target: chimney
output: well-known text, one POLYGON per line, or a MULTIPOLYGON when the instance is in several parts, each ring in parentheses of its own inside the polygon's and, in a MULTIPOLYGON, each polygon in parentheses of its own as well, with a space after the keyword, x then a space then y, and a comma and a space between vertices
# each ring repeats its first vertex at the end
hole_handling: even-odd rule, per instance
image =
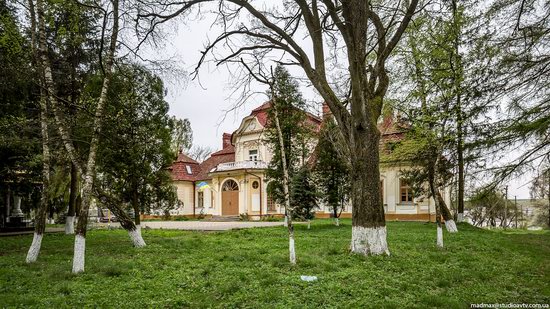
POLYGON ((327 103, 325 101, 322 106, 322 115, 323 119, 327 118, 327 117, 332 115, 332 113, 327 103))
POLYGON ((229 146, 231 145, 231 138, 232 134, 228 133, 223 133, 223 138, 222 149, 224 149, 229 146))

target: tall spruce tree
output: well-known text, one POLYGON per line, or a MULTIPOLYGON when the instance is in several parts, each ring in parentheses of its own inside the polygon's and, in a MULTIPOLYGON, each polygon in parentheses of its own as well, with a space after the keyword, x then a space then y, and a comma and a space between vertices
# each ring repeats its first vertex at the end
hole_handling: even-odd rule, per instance
POLYGON ((335 123, 332 117, 329 115, 325 117, 321 130, 318 143, 316 149, 316 160, 314 168, 317 184, 321 198, 325 204, 331 208, 333 217, 336 225, 339 226, 339 217, 349 197, 350 182, 349 175, 349 167, 345 159, 337 149, 339 139, 335 135, 339 134, 335 123))
MULTIPOLYGON (((295 213, 295 209, 301 206, 309 207, 309 199, 305 205, 297 205, 292 198, 292 188, 291 180, 300 181, 307 181, 307 177, 296 177, 297 173, 305 164, 308 157, 311 127, 307 121, 307 116, 304 110, 305 104, 298 90, 298 85, 292 78, 288 71, 283 66, 277 66, 269 83, 270 87, 268 94, 271 106, 268 112, 268 122, 266 130, 266 137, 267 143, 273 150, 273 156, 266 174, 269 182, 267 188, 268 192, 274 199, 278 203, 285 205, 285 217, 287 224, 289 239, 289 259, 291 264, 296 264, 295 240, 294 236, 293 217, 295 213)), ((302 192, 308 191, 308 197, 310 191, 306 189, 302 192)), ((305 188, 310 186, 302 184, 305 188)))
POLYGON ((294 81, 288 71, 283 66, 277 66, 274 71, 273 78, 273 86, 268 95, 271 99, 272 108, 268 109, 268 121, 266 133, 266 139, 267 143, 273 150, 273 156, 268 169, 266 173, 269 183, 267 188, 268 192, 277 203, 284 204, 284 195, 282 185, 283 174, 282 165, 282 154, 275 122, 275 110, 273 107, 273 100, 276 100, 277 108, 277 112, 283 137, 284 149, 286 156, 286 163, 290 179, 292 179, 297 171, 302 167, 309 156, 310 148, 308 143, 311 139, 312 129, 307 123, 307 116, 305 111, 306 105, 299 90, 298 84, 294 81))
POLYGON ((315 209, 319 207, 317 202, 318 198, 317 190, 313 182, 311 171, 308 166, 302 166, 294 175, 291 181, 291 192, 290 199, 292 204, 294 205, 293 210, 293 217, 302 220, 310 220, 314 218, 315 209))

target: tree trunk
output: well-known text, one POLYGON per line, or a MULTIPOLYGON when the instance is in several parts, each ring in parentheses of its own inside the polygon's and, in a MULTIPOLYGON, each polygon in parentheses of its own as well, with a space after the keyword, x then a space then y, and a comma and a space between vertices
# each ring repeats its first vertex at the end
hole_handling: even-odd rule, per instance
POLYGON ((435 166, 437 166, 437 161, 439 161, 435 158, 431 158, 429 162, 428 179, 428 183, 432 197, 434 198, 435 204, 436 214, 437 234, 437 238, 436 243, 439 248, 444 248, 443 237, 443 233, 441 223, 441 215, 442 217, 441 211, 442 207, 440 196, 435 184, 435 166))
POLYGON ((289 179, 288 166, 287 166, 285 146, 282 132, 278 116, 276 100, 277 99, 273 98, 273 104, 274 116, 281 154, 282 167, 283 173, 283 187, 286 212, 286 217, 285 217, 288 230, 289 240, 289 259, 291 264, 294 265, 296 264, 295 240, 294 237, 294 228, 292 222, 292 218, 293 210, 290 205, 289 184, 289 179))
POLYGON ((76 206, 78 194, 78 173, 75 165, 71 163, 71 172, 70 187, 70 191, 68 207, 65 226, 65 234, 74 234, 74 225, 76 210, 76 206))
POLYGON ((353 204, 353 213, 351 251, 359 254, 370 255, 390 254, 387 243, 384 211, 380 197, 379 148, 380 133, 375 126, 368 129, 359 124, 354 131, 354 145, 352 157, 352 170, 351 174, 353 179, 351 197, 353 204))
POLYGON ((100 189, 96 187, 95 190, 96 195, 99 197, 103 205, 105 205, 115 216, 118 220, 120 224, 129 234, 129 236, 132 241, 134 246, 138 248, 147 246, 142 237, 141 232, 141 226, 134 224, 131 217, 120 207, 118 206, 121 202, 113 198, 105 192, 100 189))
POLYGON ((446 205, 446 204, 439 190, 436 190, 436 194, 437 194, 435 198, 438 200, 443 218, 445 221, 445 226, 448 232, 453 233, 459 232, 458 231, 455 221, 454 223, 454 221, 450 211, 446 205))
POLYGON ((333 207, 333 209, 335 224, 337 226, 339 226, 339 218, 338 207, 333 207))
POLYGON ((134 220, 135 224, 139 226, 140 224, 140 214, 139 203, 138 198, 137 189, 134 188, 134 191, 132 195, 132 207, 134 211, 134 220))
POLYGON ((118 0, 113 0, 113 25, 109 50, 106 58, 105 71, 100 97, 96 109, 94 118, 93 129, 94 134, 92 136, 84 180, 82 196, 82 207, 80 211, 76 231, 73 262, 73 273, 79 273, 84 271, 85 255, 85 240, 87 229, 87 224, 89 208, 91 202, 93 185, 95 176, 96 158, 100 135, 103 112, 106 102, 111 79, 118 34, 118 0))
POLYGON ((454 88, 456 99, 457 140, 456 148, 457 152, 458 178, 457 211, 457 218, 458 222, 463 222, 464 204, 464 188, 465 184, 464 175, 464 128, 462 107, 461 94, 462 89, 461 84, 463 72, 462 61, 459 51, 460 44, 461 28, 457 0, 452 0, 451 4, 452 8, 454 37, 453 44, 453 52, 456 66, 453 70, 454 76, 454 88))
POLYGON ((48 191, 50 175, 49 176, 50 162, 49 141, 47 119, 47 107, 45 95, 42 92, 40 100, 40 105, 41 111, 40 116, 41 122, 42 144, 43 155, 42 180, 43 184, 42 187, 40 204, 35 219, 35 230, 33 240, 28 252, 26 259, 26 263, 32 263, 36 261, 40 252, 42 240, 46 225, 46 217, 48 206, 48 191))
POLYGON ((464 185, 465 187, 464 178, 464 167, 463 148, 463 144, 462 131, 461 133, 462 128, 459 128, 459 132, 457 137, 458 141, 457 152, 458 160, 457 165, 458 163, 458 192, 457 197, 458 201, 457 206, 457 222, 463 222, 464 218, 464 185))
POLYGON ((134 212, 134 216, 135 228, 138 235, 133 236, 131 231, 129 229, 130 236, 133 242, 135 247, 143 247, 146 245, 141 235, 141 225, 140 210, 137 191, 137 187, 134 191, 132 199, 132 205, 134 212))
MULTIPOLYGON (((42 141, 42 187, 40 203, 35 219, 35 230, 32 243, 28 251, 26 259, 26 263, 32 263, 36 261, 40 252, 42 240, 46 225, 46 217, 48 206, 48 192, 50 176, 50 161, 49 138, 47 118, 47 103, 46 94, 41 89, 40 94, 40 118, 42 141)), ((38 61, 36 45, 36 15, 33 0, 29 0, 29 8, 31 19, 31 46, 33 53, 33 62, 35 65, 38 61)), ((40 84, 43 85, 43 78, 40 78, 40 84)))

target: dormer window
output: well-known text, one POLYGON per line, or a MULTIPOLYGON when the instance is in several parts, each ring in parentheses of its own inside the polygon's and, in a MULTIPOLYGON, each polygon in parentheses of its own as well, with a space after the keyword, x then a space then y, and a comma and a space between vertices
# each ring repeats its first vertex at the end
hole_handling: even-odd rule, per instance
POLYGON ((249 150, 249 161, 257 161, 258 159, 258 150, 249 150))
POLYGON ((187 174, 192 175, 192 171, 191 166, 187 165, 186 166, 185 165, 187 174))

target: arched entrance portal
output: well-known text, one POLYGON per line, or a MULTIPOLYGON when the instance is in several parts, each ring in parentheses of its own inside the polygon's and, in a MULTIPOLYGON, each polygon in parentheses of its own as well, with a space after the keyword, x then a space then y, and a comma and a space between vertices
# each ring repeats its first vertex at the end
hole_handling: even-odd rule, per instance
POLYGON ((234 180, 230 179, 225 181, 222 187, 222 215, 226 216, 233 215, 239 215, 239 205, 238 201, 239 197, 239 188, 237 183, 234 180))

